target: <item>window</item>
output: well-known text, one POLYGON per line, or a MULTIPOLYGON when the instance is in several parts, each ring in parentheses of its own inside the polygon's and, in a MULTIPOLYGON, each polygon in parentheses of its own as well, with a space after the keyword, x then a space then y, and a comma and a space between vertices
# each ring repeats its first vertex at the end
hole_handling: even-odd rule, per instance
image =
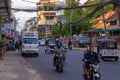
POLYGON ((117 21, 112 21, 111 20, 110 25, 117 25, 117 21))
POLYGON ((38 43, 38 39, 36 38, 24 38, 23 41, 24 44, 37 44, 38 43))
POLYGON ((46 20, 53 20, 54 16, 45 16, 46 20))
POLYGON ((106 49, 116 49, 117 48, 117 44, 113 43, 107 43, 106 45, 106 49))

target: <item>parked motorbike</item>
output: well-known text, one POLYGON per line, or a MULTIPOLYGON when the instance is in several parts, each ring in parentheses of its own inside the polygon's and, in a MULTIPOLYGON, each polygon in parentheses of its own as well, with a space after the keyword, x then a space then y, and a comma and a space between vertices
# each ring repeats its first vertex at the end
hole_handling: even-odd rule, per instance
POLYGON ((15 51, 17 49, 13 46, 15 45, 6 44, 6 50, 9 51, 15 51))

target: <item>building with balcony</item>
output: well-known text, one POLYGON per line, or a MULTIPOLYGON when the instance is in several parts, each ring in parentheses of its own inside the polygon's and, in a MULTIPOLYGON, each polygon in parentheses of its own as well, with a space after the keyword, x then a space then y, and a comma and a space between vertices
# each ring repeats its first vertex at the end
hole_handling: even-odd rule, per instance
POLYGON ((42 31, 44 35, 45 34, 50 34, 50 32, 51 26, 57 23, 56 11, 53 10, 55 9, 57 2, 58 4, 59 0, 40 0, 38 4, 37 2, 37 8, 39 11, 37 13, 38 21, 37 25, 37 29, 42 31))

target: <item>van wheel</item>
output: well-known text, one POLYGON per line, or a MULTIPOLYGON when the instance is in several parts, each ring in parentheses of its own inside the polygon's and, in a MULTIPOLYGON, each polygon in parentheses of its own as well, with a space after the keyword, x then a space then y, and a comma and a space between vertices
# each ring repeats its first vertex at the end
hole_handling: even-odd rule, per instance
POLYGON ((116 56, 115 61, 118 61, 118 57, 117 58, 116 56))
POLYGON ((22 54, 20 55, 24 57, 26 55, 24 53, 20 53, 22 54))
POLYGON ((39 53, 34 54, 36 55, 36 57, 40 56, 37 54, 39 53))

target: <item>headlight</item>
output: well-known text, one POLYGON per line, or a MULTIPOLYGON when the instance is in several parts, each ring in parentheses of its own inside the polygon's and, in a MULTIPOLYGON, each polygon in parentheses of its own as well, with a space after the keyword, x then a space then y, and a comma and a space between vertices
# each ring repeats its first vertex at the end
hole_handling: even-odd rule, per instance
POLYGON ((22 45, 22 48, 24 48, 24 45, 22 45))
POLYGON ((39 48, 38 44, 36 47, 37 48, 39 48))

